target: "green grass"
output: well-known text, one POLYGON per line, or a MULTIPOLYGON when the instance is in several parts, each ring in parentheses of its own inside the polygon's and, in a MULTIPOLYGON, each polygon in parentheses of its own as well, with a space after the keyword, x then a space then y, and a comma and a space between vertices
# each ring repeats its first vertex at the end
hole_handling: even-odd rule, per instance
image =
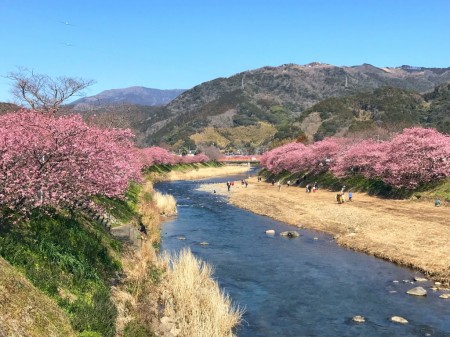
POLYGON ((131 183, 125 195, 124 199, 114 198, 109 198, 105 196, 96 196, 94 199, 95 202, 105 208, 105 210, 121 223, 127 223, 136 217, 136 210, 138 201, 138 197, 141 189, 141 185, 136 183, 131 183))
POLYGON ((117 251, 120 247, 120 243, 110 237, 101 224, 94 222, 82 213, 75 213, 74 217, 66 216, 53 210, 48 210, 44 212, 35 210, 31 215, 29 221, 16 224, 3 224, 0 228, 0 255, 25 274, 32 284, 54 299, 67 314, 70 319, 73 328, 77 331, 91 331, 100 333, 104 337, 115 336, 115 328, 116 308, 110 299, 109 280, 115 273, 121 269, 117 251))

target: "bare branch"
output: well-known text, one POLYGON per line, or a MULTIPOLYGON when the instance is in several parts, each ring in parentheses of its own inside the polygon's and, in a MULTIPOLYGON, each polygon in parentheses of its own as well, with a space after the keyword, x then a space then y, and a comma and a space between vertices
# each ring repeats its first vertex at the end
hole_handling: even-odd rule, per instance
POLYGON ((66 100, 73 96, 81 95, 83 90, 95 83, 93 80, 86 80, 81 78, 65 77, 59 77, 54 79, 46 75, 36 74, 32 71, 24 70, 17 72, 11 72, 6 77, 13 81, 13 86, 11 91, 15 98, 24 103, 33 109, 49 113, 55 113, 66 100))

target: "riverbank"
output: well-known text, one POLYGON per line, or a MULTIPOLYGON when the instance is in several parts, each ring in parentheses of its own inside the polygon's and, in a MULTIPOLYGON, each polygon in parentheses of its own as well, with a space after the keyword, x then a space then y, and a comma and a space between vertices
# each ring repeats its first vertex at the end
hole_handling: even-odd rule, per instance
POLYGON ((417 200, 390 200, 373 197, 363 193, 353 193, 353 201, 340 204, 336 203, 336 192, 321 190, 314 193, 306 193, 303 188, 282 186, 280 191, 269 183, 260 182, 254 177, 248 180, 249 184, 247 188, 239 183, 228 192, 225 184, 204 184, 200 189, 210 192, 214 191, 228 196, 230 202, 238 207, 285 222, 298 227, 322 231, 333 235, 336 241, 340 245, 419 270, 435 280, 442 282, 448 286, 450 282, 450 207, 434 207, 433 202, 417 200))
POLYGON ((246 165, 237 165, 233 166, 229 166, 207 167, 202 167, 195 169, 190 168, 174 170, 166 173, 160 174, 156 174, 153 179, 155 181, 161 181, 192 180, 208 178, 213 177, 223 176, 227 176, 244 173, 248 171, 251 168, 246 165))
MULTIPOLYGON (((232 304, 228 296, 224 294, 212 275, 213 267, 194 257, 189 250, 185 250, 176 255, 169 255, 159 252, 161 225, 165 217, 175 216, 177 212, 175 199, 170 195, 160 193, 153 188, 154 181, 197 179, 222 175, 227 175, 245 172, 249 169, 241 166, 232 168, 226 167, 203 167, 193 170, 189 168, 170 172, 150 174, 140 190, 136 210, 140 220, 146 227, 147 235, 145 240, 138 239, 138 246, 129 246, 121 261, 126 278, 117 287, 113 287, 115 303, 119 313, 116 326, 120 336, 128 337, 134 336, 155 335, 166 337, 172 336, 185 337, 222 336, 233 337, 232 329, 241 321, 243 311, 232 304)), ((135 229, 137 224, 132 225, 135 229)))

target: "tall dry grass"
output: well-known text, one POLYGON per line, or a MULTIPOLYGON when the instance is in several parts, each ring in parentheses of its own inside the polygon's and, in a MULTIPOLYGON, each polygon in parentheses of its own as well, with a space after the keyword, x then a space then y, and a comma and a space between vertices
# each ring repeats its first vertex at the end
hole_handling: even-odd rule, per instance
POLYGON ((156 243, 160 241, 159 225, 161 220, 160 215, 168 216, 177 215, 176 199, 173 196, 161 193, 154 190, 152 181, 147 181, 143 186, 139 195, 138 212, 141 216, 141 220, 147 228, 148 238, 150 242, 156 243))
POLYGON ((158 209, 161 215, 168 216, 172 216, 177 214, 177 210, 176 201, 174 197, 172 195, 166 194, 161 193, 157 191, 155 191, 153 196, 156 206, 158 209))
POLYGON ((159 291, 158 284, 152 276, 152 271, 156 269, 160 269, 162 274, 163 266, 158 264, 157 254, 151 242, 152 241, 146 240, 138 251, 130 252, 122 258, 123 267, 126 275, 125 282, 119 286, 112 288, 113 297, 118 313, 116 325, 117 336, 122 336, 125 327, 130 321, 137 320, 154 330, 158 320, 158 304, 157 300, 159 291))
POLYGON ((208 264, 194 257, 190 250, 186 249, 177 254, 172 255, 166 254, 161 257, 162 261, 167 265, 167 271, 164 280, 164 290, 163 297, 165 315, 172 318, 180 332, 179 337, 231 337, 235 336, 232 329, 241 322, 243 310, 233 305, 229 296, 220 289, 218 283, 212 278, 213 268, 208 264))

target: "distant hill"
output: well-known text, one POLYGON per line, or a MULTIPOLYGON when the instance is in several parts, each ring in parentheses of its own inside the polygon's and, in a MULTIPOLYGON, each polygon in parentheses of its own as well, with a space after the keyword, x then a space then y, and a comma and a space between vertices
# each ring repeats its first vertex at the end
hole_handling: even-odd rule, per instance
MULTIPOLYGON (((299 120, 304 112, 320 102, 329 98, 349 97, 361 93, 370 93, 379 88, 390 87, 414 92, 418 95, 433 91, 436 86, 450 82, 450 68, 431 68, 404 66, 393 68, 380 68, 367 64, 349 67, 341 67, 319 63, 312 63, 305 65, 288 64, 275 67, 265 67, 240 73, 227 78, 219 78, 201 84, 183 93, 163 108, 165 112, 160 114, 158 119, 149 125, 145 132, 146 142, 150 144, 162 142, 172 144, 195 142, 191 136, 197 133, 196 139, 206 139, 199 135, 207 128, 207 132, 211 135, 211 127, 225 135, 228 128, 257 126, 260 122, 272 124, 277 130, 271 142, 308 135, 299 120)), ((268 139, 260 145, 269 144, 268 139)), ((403 118, 409 118, 406 114, 403 118)))
POLYGON ((0 115, 3 114, 9 113, 10 112, 14 112, 20 109, 20 107, 14 104, 10 103, 4 103, 0 102, 0 115))
POLYGON ((113 89, 104 91, 94 96, 84 97, 75 101, 70 104, 77 110, 85 110, 91 107, 95 107, 109 105, 126 104, 130 104, 150 106, 160 106, 165 105, 185 91, 184 89, 162 90, 135 86, 133 87, 118 89, 113 89))
POLYGON ((259 152, 293 139, 310 141, 332 135, 344 135, 357 132, 368 132, 378 127, 394 131, 406 126, 419 125, 436 127, 441 132, 450 133, 450 68, 431 68, 407 66, 379 68, 368 64, 347 67, 318 63, 312 63, 305 65, 287 64, 276 67, 266 67, 242 72, 227 78, 218 78, 198 85, 182 93, 164 106, 146 106, 125 103, 92 105, 84 114, 95 114, 98 124, 130 128, 136 133, 139 146, 162 144, 177 149, 181 147, 214 146, 230 152, 252 153, 259 152))

